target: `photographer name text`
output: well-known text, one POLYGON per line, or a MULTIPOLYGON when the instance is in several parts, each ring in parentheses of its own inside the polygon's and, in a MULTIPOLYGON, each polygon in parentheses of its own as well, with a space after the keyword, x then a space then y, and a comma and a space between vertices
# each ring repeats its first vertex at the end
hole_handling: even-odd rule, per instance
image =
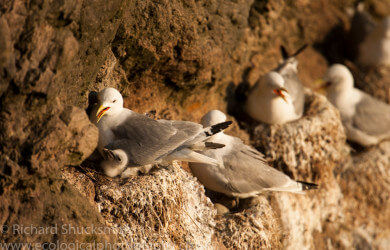
POLYGON ((115 229, 111 227, 101 226, 93 226, 95 225, 87 226, 76 226, 68 224, 64 224, 60 225, 55 224, 50 226, 25 225, 21 224, 14 224, 12 225, 3 225, 0 229, 0 233, 6 234, 7 233, 25 235, 33 235, 64 234, 62 235, 71 234, 115 234, 120 229, 115 229))

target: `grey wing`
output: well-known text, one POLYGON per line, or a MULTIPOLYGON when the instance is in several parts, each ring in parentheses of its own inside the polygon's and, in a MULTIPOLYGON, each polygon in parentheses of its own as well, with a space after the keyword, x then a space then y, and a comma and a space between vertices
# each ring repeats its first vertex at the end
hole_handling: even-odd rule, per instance
POLYGON ((380 101, 364 93, 363 92, 363 97, 360 102, 356 105, 355 114, 353 118, 353 126, 368 134, 373 136, 380 137, 386 135, 390 135, 390 105, 380 101))
POLYGON ((285 81, 285 86, 291 97, 292 97, 295 110, 295 111, 297 115, 301 115, 303 114, 304 104, 304 88, 302 83, 299 79, 297 70, 296 69, 297 60, 295 57, 291 57, 287 59, 274 70, 281 74, 285 81))
POLYGON ((158 120, 158 122, 171 125, 172 126, 178 130, 182 131, 183 132, 190 138, 192 137, 193 138, 203 131, 203 126, 200 124, 195 123, 193 122, 185 121, 165 120, 158 120))
POLYGON ((234 192, 244 193, 260 191, 266 188, 278 187, 283 186, 291 180, 288 176, 268 165, 261 153, 254 149, 242 143, 240 145, 236 143, 234 144, 235 151, 229 154, 226 154, 223 158, 224 165, 226 170, 226 176, 230 184, 230 189, 234 192))
POLYGON ((163 120, 159 120, 159 122, 172 124, 171 125, 186 135, 187 139, 183 144, 185 146, 192 145, 197 142, 204 140, 206 138, 206 134, 202 132, 204 129, 202 125, 193 122, 185 121, 163 120))
POLYGON ((140 166, 142 166, 153 163, 156 157, 154 154, 150 154, 149 150, 148 150, 144 148, 138 143, 134 140, 126 139, 119 139, 121 140, 116 140, 109 144, 104 147, 106 149, 110 150, 110 151, 118 149, 121 149, 125 151, 128 158, 128 162, 127 165, 131 167, 140 166))
POLYGON ((157 159, 168 154, 184 143, 189 138, 186 134, 172 126, 168 124, 160 123, 143 115, 135 114, 127 119, 124 123, 112 129, 116 139, 117 137, 121 141, 115 146, 121 146, 126 152, 129 158, 129 163, 136 165, 144 165, 153 163, 157 159))
POLYGON ((304 105, 304 88, 300 80, 299 79, 297 74, 289 73, 291 74, 284 75, 285 80, 286 88, 293 100, 293 103, 295 108, 296 114, 300 115, 303 113, 304 105))

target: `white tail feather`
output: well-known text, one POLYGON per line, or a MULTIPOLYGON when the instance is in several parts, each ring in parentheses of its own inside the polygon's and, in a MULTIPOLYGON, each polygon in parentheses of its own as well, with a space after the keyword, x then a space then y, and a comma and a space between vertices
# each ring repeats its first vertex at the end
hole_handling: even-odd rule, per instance
POLYGON ((298 182, 292 181, 288 183, 288 185, 280 187, 276 187, 268 188, 265 190, 274 191, 288 192, 300 194, 304 195, 305 193, 303 190, 302 184, 298 182))
POLYGON ((164 158, 164 161, 172 162, 173 160, 186 161, 191 162, 204 163, 213 165, 217 166, 218 164, 217 160, 211 158, 202 154, 193 151, 187 148, 185 148, 178 151, 174 152, 170 154, 164 158))

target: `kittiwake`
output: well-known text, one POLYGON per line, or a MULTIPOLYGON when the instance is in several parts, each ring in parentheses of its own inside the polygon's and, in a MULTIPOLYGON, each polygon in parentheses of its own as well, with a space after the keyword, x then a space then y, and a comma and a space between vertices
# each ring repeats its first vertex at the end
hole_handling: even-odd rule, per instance
POLYGON ((281 47, 283 58, 283 62, 274 70, 268 73, 260 79, 250 91, 244 108, 247 114, 255 120, 270 124, 281 124, 298 119, 302 116, 304 109, 304 88, 298 77, 298 72, 297 68, 298 62, 296 58, 297 55, 306 48, 306 44, 291 56, 288 55, 284 47, 281 47))
MULTIPOLYGON (((221 193, 231 197, 242 198, 254 197, 265 191, 282 191, 303 194, 305 190, 318 188, 316 184, 295 181, 283 173, 268 165, 262 153, 247 145, 239 138, 227 135, 222 132, 208 138, 209 142, 224 144, 226 146, 218 149, 202 151, 203 154, 218 161, 218 165, 212 165, 205 163, 190 163, 189 166, 195 177, 207 188, 213 191, 221 193)), ((210 110, 202 119, 203 126, 207 127, 213 124, 217 124, 226 120, 226 115, 222 112, 218 110, 210 110)))
POLYGON ((229 126, 232 122, 224 122, 204 129, 201 124, 185 121, 155 120, 125 108, 123 108, 123 99, 121 94, 115 88, 105 88, 98 95, 97 125, 99 129, 99 135, 98 150, 103 156, 107 160, 103 163, 103 167, 107 175, 111 176, 116 175, 128 167, 138 167, 153 164, 170 162, 174 160, 178 160, 216 164, 215 160, 197 152, 209 148, 214 148, 223 147, 223 145, 204 142, 208 137, 223 130, 229 126))
POLYGON ((357 143, 363 146, 371 146, 377 144, 381 141, 390 138, 390 105, 376 99, 364 92, 354 87, 354 80, 352 74, 346 66, 339 64, 333 64, 328 70, 324 78, 325 83, 322 87, 326 89, 328 99, 340 112, 341 118, 346 131, 347 137, 349 140, 357 143))

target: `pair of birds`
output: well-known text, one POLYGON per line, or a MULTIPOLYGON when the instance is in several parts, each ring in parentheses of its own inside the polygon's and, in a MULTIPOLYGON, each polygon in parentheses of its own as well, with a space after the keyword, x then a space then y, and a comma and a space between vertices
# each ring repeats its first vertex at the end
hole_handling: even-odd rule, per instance
POLYGON ((238 138, 224 134, 222 131, 232 123, 226 120, 226 115, 219 110, 212 110, 202 118, 202 125, 187 121, 155 120, 127 109, 123 107, 123 98, 117 90, 112 88, 106 88, 97 94, 97 101, 90 111, 90 118, 99 127, 99 140, 98 149, 104 159, 102 166, 106 174, 111 177, 123 174, 128 169, 136 169, 142 166, 179 160, 190 162, 189 166, 195 177, 208 189, 234 197, 241 198, 253 197, 264 191, 284 191, 296 193, 301 193, 305 190, 317 188, 315 184, 294 181, 290 177, 268 165, 262 154, 253 148, 246 145, 238 138))
POLYGON ((226 121, 204 128, 199 124, 191 122, 166 120, 155 120, 130 110, 123 107, 123 99, 121 94, 115 88, 105 88, 100 93, 91 92, 89 99, 90 104, 94 103, 90 110, 90 120, 97 125, 99 131, 98 150, 105 160, 102 164, 103 169, 108 176, 113 177, 121 174, 123 176, 137 174, 138 171, 147 172, 152 168, 153 164, 170 162, 173 160, 181 160, 197 162, 210 162, 216 165, 216 161, 197 152, 209 148, 218 148, 225 145, 215 143, 207 142, 206 139, 214 134, 219 132, 228 127, 232 122, 226 121))
MULTIPOLYGON (((329 68, 322 81, 324 84, 320 87, 326 90, 328 100, 339 110, 348 140, 359 144, 366 147, 375 145, 382 141, 390 138, 390 105, 376 99, 354 87, 354 80, 352 75, 348 68, 340 64, 335 64, 329 68)), ((297 61, 295 57, 304 47, 289 57, 285 52, 283 53, 284 61, 277 69, 268 73, 258 81, 251 90, 249 94, 244 108, 248 115, 255 120, 269 124, 281 124, 299 119, 303 115, 304 107, 304 91, 302 83, 298 80, 297 61)))

